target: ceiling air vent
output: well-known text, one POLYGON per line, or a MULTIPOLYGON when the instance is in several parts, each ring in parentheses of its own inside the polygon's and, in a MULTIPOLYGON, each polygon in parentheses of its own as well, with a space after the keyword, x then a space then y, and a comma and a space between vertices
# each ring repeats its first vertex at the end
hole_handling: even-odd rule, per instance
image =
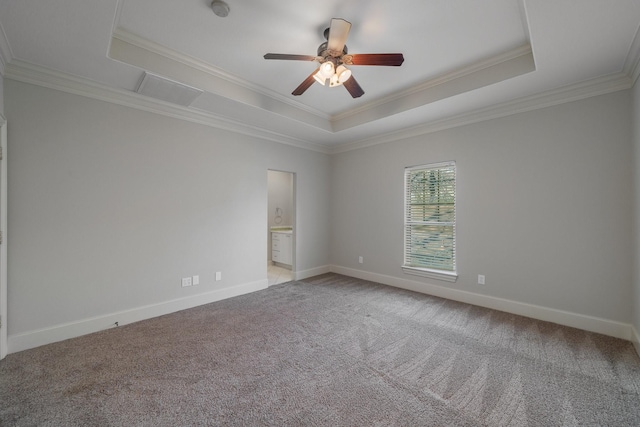
POLYGON ((199 96, 204 92, 202 90, 192 87, 146 72, 136 91, 137 93, 154 98, 168 102, 184 106, 189 106, 199 96))

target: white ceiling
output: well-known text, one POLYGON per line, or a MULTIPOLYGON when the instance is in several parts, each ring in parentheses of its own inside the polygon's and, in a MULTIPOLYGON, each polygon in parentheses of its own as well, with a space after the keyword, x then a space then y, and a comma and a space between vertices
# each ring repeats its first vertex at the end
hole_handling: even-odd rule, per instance
POLYGON ((232 10, 226 19, 213 14, 209 0, 55 0, 1 0, 0 5, 0 57, 6 77, 64 88, 92 87, 91 91, 130 97, 128 102, 149 105, 150 100, 134 93, 146 70, 205 91, 189 107, 179 110, 182 116, 248 130, 283 142, 323 150, 381 142, 400 134, 418 133, 427 128, 445 127, 456 120, 473 120, 629 87, 637 70, 640 42, 635 38, 640 22, 640 0, 417 0, 401 2, 382 0, 327 0, 319 2, 248 0, 226 0, 232 10), (405 61, 401 67, 352 66, 353 72, 366 94, 354 100, 345 89, 314 85, 301 96, 295 97, 290 92, 318 66, 314 62, 263 60, 267 52, 315 55, 324 30, 335 16, 353 23, 347 43, 350 53, 404 53, 405 61))

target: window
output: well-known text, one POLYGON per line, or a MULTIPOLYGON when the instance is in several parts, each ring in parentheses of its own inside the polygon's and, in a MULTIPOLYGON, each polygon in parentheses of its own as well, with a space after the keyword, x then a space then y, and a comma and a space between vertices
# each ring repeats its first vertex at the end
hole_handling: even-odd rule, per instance
POLYGON ((403 269, 406 273, 453 282, 457 280, 455 249, 456 237, 455 207, 456 171, 455 162, 442 163, 408 168, 405 169, 405 231, 404 262, 403 269))

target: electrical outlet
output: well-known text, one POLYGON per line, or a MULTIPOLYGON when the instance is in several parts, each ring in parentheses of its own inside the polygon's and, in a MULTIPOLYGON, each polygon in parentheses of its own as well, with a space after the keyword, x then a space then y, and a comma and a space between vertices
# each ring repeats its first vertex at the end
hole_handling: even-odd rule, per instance
POLYGON ((192 277, 192 283, 195 287, 195 285, 199 285, 200 284, 199 275, 196 275, 192 277))
POLYGON ((190 277, 186 277, 188 278, 182 278, 182 287, 187 287, 192 286, 192 278, 190 277))
POLYGON ((478 284, 481 285, 485 285, 485 276, 483 275, 478 275, 478 284))
POLYGON ((361 256, 359 256, 358 261, 360 264, 363 264, 363 257, 361 256))
POLYGON ((218 281, 220 281, 222 276, 221 277, 221 272, 216 272, 215 276, 215 280, 218 281))

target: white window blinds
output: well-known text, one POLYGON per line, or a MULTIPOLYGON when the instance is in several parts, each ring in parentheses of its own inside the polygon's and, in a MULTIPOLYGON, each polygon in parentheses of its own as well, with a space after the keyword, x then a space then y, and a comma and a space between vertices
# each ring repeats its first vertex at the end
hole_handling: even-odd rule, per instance
POLYGON ((419 269, 429 269, 450 272, 456 272, 455 249, 455 211, 456 169, 455 162, 435 164, 405 169, 405 253, 404 267, 419 269))

